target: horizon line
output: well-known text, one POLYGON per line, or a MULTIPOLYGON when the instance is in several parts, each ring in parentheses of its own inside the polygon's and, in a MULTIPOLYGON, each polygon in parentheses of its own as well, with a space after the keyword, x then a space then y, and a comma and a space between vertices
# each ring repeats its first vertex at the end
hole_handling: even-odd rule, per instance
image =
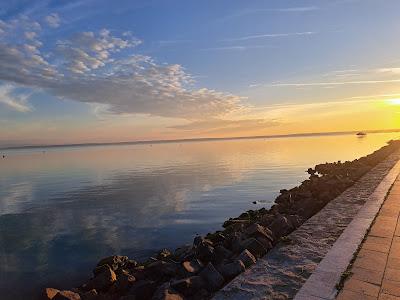
POLYGON ((360 131, 356 130, 346 131, 321 132, 311 133, 297 133, 289 134, 267 135, 246 136, 228 137, 209 137, 191 138, 156 140, 123 141, 117 142, 103 142, 81 143, 57 144, 30 145, 16 146, 12 146, 0 147, 0 150, 13 150, 24 149, 47 148, 77 147, 105 146, 110 145, 124 145, 147 144, 160 144, 165 143, 188 142, 216 141, 250 139, 273 138, 298 137, 305 137, 331 135, 340 135, 355 134, 359 132, 363 132, 372 134, 377 133, 389 133, 400 132, 400 129, 383 129, 381 130, 370 130, 360 131))

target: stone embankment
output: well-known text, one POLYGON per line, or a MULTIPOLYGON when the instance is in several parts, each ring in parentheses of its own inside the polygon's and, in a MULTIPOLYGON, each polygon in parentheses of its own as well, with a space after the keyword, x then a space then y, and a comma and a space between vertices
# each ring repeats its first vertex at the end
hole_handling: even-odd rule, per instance
POLYGON ((400 141, 390 141, 387 145, 369 155, 353 161, 320 164, 313 169, 307 169, 310 177, 299 186, 288 190, 282 190, 271 209, 250 210, 223 223, 223 230, 208 234, 204 237, 199 236, 195 237, 193 244, 180 247, 172 252, 164 248, 153 257, 144 262, 139 263, 125 256, 113 256, 102 259, 93 271, 93 277, 80 287, 65 292, 47 287, 44 292, 44 299, 123 300, 150 300, 209 299, 217 291, 256 262, 288 235, 353 184, 365 174, 395 151, 400 148, 400 141))

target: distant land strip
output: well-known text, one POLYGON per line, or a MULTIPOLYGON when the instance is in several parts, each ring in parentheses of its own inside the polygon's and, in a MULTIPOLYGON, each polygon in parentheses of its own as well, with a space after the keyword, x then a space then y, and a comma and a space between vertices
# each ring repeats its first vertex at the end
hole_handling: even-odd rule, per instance
MULTIPOLYGON (((10 146, 0 147, 0 150, 29 149, 42 148, 52 148, 75 147, 107 146, 114 145, 126 145, 149 144, 176 143, 200 142, 213 141, 239 140, 254 139, 267 139, 293 137, 310 137, 321 136, 344 135, 349 135, 358 133, 359 131, 355 130, 353 131, 322 132, 316 133, 301 133, 287 134, 273 135, 251 136, 226 137, 216 138, 193 138, 179 139, 157 140, 128 141, 115 142, 95 143, 84 143, 62 144, 36 145, 10 146)), ((389 129, 385 130, 372 130, 360 131, 371 134, 376 133, 391 133, 400 132, 400 129, 389 129)))

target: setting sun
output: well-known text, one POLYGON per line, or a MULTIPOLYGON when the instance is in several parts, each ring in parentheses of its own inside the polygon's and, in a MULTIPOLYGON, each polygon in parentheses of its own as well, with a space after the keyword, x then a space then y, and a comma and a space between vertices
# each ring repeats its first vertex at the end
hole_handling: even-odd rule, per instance
POLYGON ((400 98, 395 98, 397 99, 391 99, 387 100, 388 103, 392 105, 400 105, 400 98))

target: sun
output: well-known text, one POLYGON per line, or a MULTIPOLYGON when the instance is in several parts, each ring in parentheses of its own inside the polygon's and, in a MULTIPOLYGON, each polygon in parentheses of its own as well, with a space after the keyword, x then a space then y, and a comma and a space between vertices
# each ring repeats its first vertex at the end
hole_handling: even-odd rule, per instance
POLYGON ((395 105, 400 105, 400 98, 395 98, 397 99, 390 99, 386 100, 388 104, 395 105))

